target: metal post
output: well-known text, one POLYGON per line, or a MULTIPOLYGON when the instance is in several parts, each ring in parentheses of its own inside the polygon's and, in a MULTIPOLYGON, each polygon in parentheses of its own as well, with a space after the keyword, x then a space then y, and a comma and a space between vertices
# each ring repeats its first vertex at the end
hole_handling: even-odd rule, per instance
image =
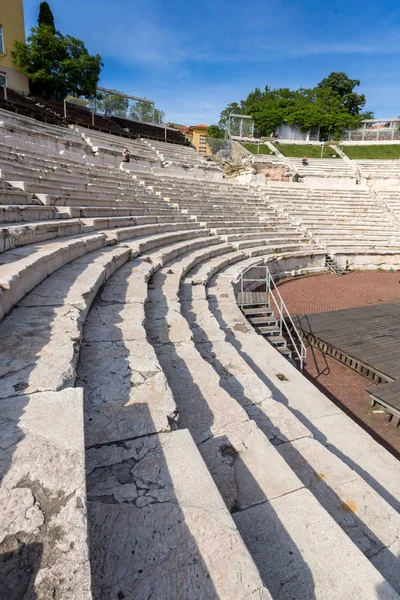
POLYGON ((67 119, 67 108, 66 99, 64 99, 64 118, 67 119))
POLYGON ((254 140, 254 120, 252 123, 252 137, 254 140))
POLYGON ((362 140, 363 142, 365 138, 366 124, 366 123, 363 124, 362 135, 362 140))
POLYGON ((380 129, 379 124, 377 128, 377 133, 376 140, 379 141, 379 137, 380 129))
POLYGON ((138 113, 139 111, 139 121, 142 121, 142 105, 139 101, 138 113))
POLYGON ((242 137, 242 125, 243 121, 241 117, 240 119, 240 137, 242 137))
POLYGON ((92 110, 92 126, 96 125, 95 124, 95 112, 93 108, 92 110))
POLYGON ((395 122, 392 122, 392 132, 391 139, 393 142, 394 138, 395 126, 395 122))
POLYGON ((280 335, 282 338, 283 323, 283 319, 282 300, 281 298, 280 305, 280 335))
POLYGON ((155 123, 155 107, 153 104, 153 111, 152 122, 155 123))

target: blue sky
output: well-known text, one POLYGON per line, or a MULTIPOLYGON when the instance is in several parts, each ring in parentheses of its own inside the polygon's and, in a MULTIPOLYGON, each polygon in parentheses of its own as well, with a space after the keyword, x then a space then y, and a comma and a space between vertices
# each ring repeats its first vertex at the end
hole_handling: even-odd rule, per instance
MULTIPOLYGON (((155 100, 157 106, 165 111, 168 120, 187 124, 216 123, 225 104, 244 98, 255 87, 312 87, 332 71, 344 71, 352 78, 361 80, 360 91, 366 94, 368 100, 367 109, 374 111, 377 118, 388 118, 400 115, 400 74, 398 69, 400 56, 400 4, 394 1, 348 0, 302 0, 254 0, 247 2, 235 0, 70 0, 49 0, 59 30, 83 39, 89 51, 101 54, 104 64, 100 85, 155 100)), ((27 31, 36 23, 40 0, 24 0, 27 31)))

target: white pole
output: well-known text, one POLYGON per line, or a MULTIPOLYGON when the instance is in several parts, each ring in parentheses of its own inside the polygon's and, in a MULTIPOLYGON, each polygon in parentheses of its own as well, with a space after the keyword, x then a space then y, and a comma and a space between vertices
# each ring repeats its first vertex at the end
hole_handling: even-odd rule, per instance
POLYGON ((67 112, 66 99, 64 99, 64 117, 66 120, 67 116, 67 112))

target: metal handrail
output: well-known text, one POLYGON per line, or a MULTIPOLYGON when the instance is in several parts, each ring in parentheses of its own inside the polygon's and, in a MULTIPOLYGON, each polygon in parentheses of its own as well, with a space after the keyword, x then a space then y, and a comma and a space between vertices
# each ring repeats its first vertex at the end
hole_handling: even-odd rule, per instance
POLYGON ((265 268, 266 275, 265 276, 266 292, 274 302, 280 318, 280 334, 282 337, 283 327, 283 323, 300 362, 300 369, 302 372, 307 352, 298 330, 294 323, 292 318, 269 270, 268 265, 253 265, 242 272, 240 276, 241 280, 241 291, 244 291, 243 282, 263 282, 265 278, 259 279, 247 279, 244 277, 247 271, 256 268, 265 268), (284 310, 289 321, 298 339, 298 344, 296 344, 289 326, 285 317, 284 316, 284 310), (274 295, 274 290, 278 298, 278 303, 274 295))

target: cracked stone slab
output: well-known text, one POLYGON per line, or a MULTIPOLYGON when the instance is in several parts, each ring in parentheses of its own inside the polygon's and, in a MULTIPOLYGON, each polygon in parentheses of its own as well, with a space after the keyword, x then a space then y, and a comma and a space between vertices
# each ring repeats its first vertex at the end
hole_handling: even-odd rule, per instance
POLYGON ((146 338, 146 332, 144 327, 145 319, 144 305, 139 303, 129 304, 108 304, 100 302, 96 302, 93 306, 87 318, 85 325, 85 341, 90 342, 133 340, 142 340, 146 338))
POLYGON ((256 600, 267 600, 271 598, 262 583, 257 570, 188 432, 183 430, 90 449, 87 454, 89 522, 91 545, 93 596, 105 600, 124 598, 128 600, 144 600, 149 598, 187 600, 203 598, 210 600, 226 600, 252 598, 256 600))
POLYGON ((78 371, 78 384, 84 388, 85 398, 85 430, 87 446, 132 438, 148 434, 169 430, 176 417, 176 406, 171 392, 153 349, 144 339, 128 342, 104 342, 82 343, 81 356, 78 371))
POLYGON ((59 307, 25 307, 15 308, 11 314, 0 324, 0 399, 20 394, 24 394, 50 390, 59 390, 69 385, 73 385, 75 380, 79 345, 82 329, 82 313, 76 308, 67 305, 59 307))
POLYGON ((292 492, 303 487, 302 483, 259 429, 252 420, 245 423, 234 423, 226 427, 222 434, 213 437, 199 445, 200 452, 229 510, 242 510, 252 506, 292 492))
POLYGON ((42 600, 59 597, 68 600, 87 600, 91 599, 86 518, 82 391, 77 389, 70 389, 60 392, 48 392, 10 398, 2 401, 1 413, 0 470, 1 479, 0 496, 0 552, 3 558, 0 562, 1 596, 8 599, 31 598, 42 600))
POLYGON ((243 538, 259 569, 261 575, 268 584, 272 597, 282 600, 293 600, 293 598, 327 600, 346 600, 358 598, 365 600, 398 600, 399 596, 376 569, 318 503, 308 490, 302 489, 246 510, 235 513, 233 517, 243 538))

